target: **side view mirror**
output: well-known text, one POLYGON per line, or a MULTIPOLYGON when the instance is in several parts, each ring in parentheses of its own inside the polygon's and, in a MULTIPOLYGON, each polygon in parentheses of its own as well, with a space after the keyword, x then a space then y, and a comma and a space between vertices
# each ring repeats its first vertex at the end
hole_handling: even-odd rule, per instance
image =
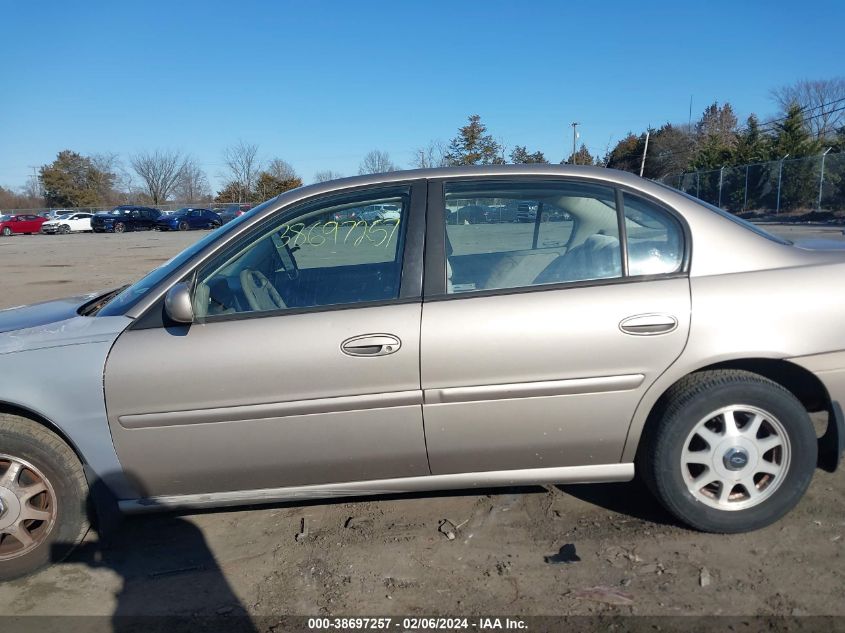
POLYGON ((165 297, 165 310, 168 316, 174 321, 178 323, 192 323, 194 319, 194 315, 189 284, 185 282, 179 282, 169 289, 165 297))

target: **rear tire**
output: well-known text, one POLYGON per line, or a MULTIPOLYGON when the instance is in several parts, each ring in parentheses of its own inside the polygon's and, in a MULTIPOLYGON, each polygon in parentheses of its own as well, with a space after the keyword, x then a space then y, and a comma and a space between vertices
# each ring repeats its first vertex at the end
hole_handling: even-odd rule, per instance
POLYGON ((667 510, 684 523, 702 531, 722 533, 738 533, 762 528, 780 519, 798 503, 810 484, 817 460, 817 439, 807 412, 799 401, 782 386, 752 372, 734 370, 717 370, 692 374, 675 385, 666 396, 658 417, 643 438, 637 460, 638 471, 654 494, 667 510))
POLYGON ((4 511, 0 516, 0 582, 29 574, 49 564, 63 560, 83 539, 89 528, 87 513, 88 486, 79 459, 66 443, 54 433, 34 421, 14 415, 0 414, 0 497, 3 501, 4 511), (25 518, 26 513, 41 518, 25 518), (29 497, 35 490, 42 490, 29 497))

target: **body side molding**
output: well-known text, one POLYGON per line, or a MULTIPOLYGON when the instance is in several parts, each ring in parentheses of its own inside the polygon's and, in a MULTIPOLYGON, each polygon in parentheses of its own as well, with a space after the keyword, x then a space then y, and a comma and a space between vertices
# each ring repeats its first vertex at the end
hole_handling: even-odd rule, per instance
POLYGON ((610 376, 507 384, 425 389, 424 398, 426 404, 452 403, 519 398, 542 397, 633 390, 640 386, 645 378, 644 374, 632 374, 628 375, 610 376))
POLYGON ((179 509, 193 509, 317 499, 328 499, 358 496, 395 494, 439 490, 468 489, 482 487, 567 483, 597 483, 630 481, 634 475, 634 465, 630 463, 497 471, 411 477, 333 484, 324 484, 264 489, 156 497, 143 499, 121 500, 118 505, 124 513, 132 514, 179 509))
POLYGON ((374 394, 304 400, 297 401, 168 412, 123 415, 119 417, 119 422, 122 427, 129 429, 254 420, 315 414, 385 408, 422 404, 422 392, 412 390, 374 394))

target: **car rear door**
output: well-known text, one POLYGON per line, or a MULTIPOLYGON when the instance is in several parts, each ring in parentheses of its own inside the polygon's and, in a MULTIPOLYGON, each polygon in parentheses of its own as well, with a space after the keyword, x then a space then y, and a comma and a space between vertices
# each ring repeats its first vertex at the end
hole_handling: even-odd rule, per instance
POLYGON ((680 218, 650 202, 608 186, 589 182, 514 178, 506 180, 474 180, 431 183, 426 253, 426 274, 421 343, 421 375, 427 443, 432 474, 618 464, 635 407, 650 384, 679 356, 686 342, 690 317, 690 294, 686 269, 689 244, 680 218), (446 208, 464 204, 502 205, 511 210, 529 202, 537 210, 532 223, 446 224, 446 208), (632 220, 635 205, 646 218, 641 225, 632 220))
POLYGON ((429 475, 422 421, 422 397, 419 374, 419 339, 426 184, 408 183, 346 191, 307 201, 264 221, 196 270, 194 297, 196 322, 188 326, 162 322, 160 305, 118 338, 105 369, 105 394, 112 436, 122 464, 147 496, 233 491, 429 475), (386 200, 402 207, 402 221, 390 223, 333 222, 334 211, 386 200))
POLYGON ((21 227, 18 232, 31 233, 40 231, 41 222, 39 222, 38 216, 30 215, 21 216, 21 227))
POLYGON ((76 231, 91 231, 91 220, 92 214, 86 213, 75 214, 75 218, 73 226, 71 228, 76 231))

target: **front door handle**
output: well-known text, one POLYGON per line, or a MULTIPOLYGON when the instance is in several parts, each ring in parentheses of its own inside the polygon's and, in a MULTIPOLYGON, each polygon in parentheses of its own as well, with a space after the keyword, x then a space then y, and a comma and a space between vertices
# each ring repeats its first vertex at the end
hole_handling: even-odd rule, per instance
POLYGON ((353 337, 346 340, 341 344, 341 351, 347 355, 359 357, 365 357, 382 356, 392 354, 399 350, 401 346, 401 342, 399 338, 395 336, 387 334, 366 334, 353 337))
POLYGON ((665 314, 643 314, 641 315, 635 315, 622 320, 619 325, 620 330, 627 334, 645 336, 669 333, 678 328, 678 320, 673 316, 665 314))

